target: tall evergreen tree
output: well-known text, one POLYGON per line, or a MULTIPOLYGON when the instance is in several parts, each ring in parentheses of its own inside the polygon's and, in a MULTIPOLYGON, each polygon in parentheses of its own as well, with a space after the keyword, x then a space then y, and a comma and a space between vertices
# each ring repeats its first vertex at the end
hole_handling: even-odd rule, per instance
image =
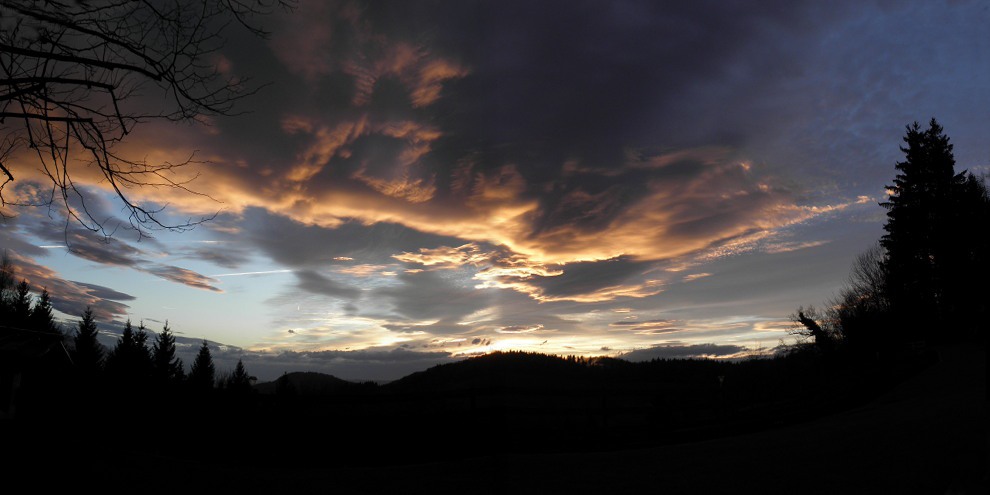
POLYGON ((44 288, 31 311, 29 318, 29 328, 36 331, 55 334, 61 334, 59 326, 55 321, 52 304, 48 290, 44 288))
POLYGON ((959 260, 969 258, 974 245, 970 230, 986 227, 974 223, 973 212, 962 205, 960 200, 965 196, 968 181, 965 173, 956 174, 953 146, 937 121, 933 118, 925 130, 916 122, 908 128, 901 149, 906 158, 896 164, 897 173, 893 185, 889 186, 890 198, 882 204, 888 211, 881 244, 885 250, 884 266, 894 323, 898 325, 900 334, 912 339, 948 336, 940 328, 955 320, 959 309, 958 295, 954 286, 968 268, 959 265, 959 260))
POLYGON ((183 362, 175 356, 176 350, 175 339, 166 321, 162 331, 157 335, 156 340, 152 348, 152 375, 154 379, 160 383, 176 383, 182 381, 184 377, 183 362))
POLYGON ((11 315, 10 316, 10 324, 17 328, 24 329, 28 329, 32 306, 29 286, 26 280, 22 280, 15 288, 11 296, 9 303, 11 315))
POLYGON ((105 352, 102 346, 98 341, 98 327, 90 307, 87 307, 83 314, 74 337, 73 363, 80 374, 86 377, 91 377, 100 373, 103 368, 103 361, 105 352))
POLYGON ((985 340, 990 327, 987 323, 990 318, 990 292, 987 288, 987 282, 990 278, 990 237, 984 233, 990 222, 990 196, 985 177, 980 178, 968 173, 964 180, 956 189, 953 206, 958 214, 953 217, 953 231, 957 233, 950 254, 946 260, 944 290, 944 312, 947 316, 946 327, 955 330, 956 337, 981 339, 985 340))
POLYGON ((197 390, 209 390, 213 388, 216 372, 212 357, 207 341, 204 339, 201 347, 192 365, 188 380, 189 385, 197 390))
POLYGON ((14 269, 6 250, 0 258, 0 322, 5 322, 0 324, 6 324, 11 318, 11 308, 10 304, 13 298, 13 291, 15 284, 15 276, 14 269))
POLYGON ((108 355, 106 361, 106 372, 114 379, 136 385, 149 376, 151 367, 150 355, 146 343, 147 334, 143 331, 143 324, 139 332, 134 331, 129 318, 125 323, 121 336, 113 349, 108 355))
POLYGON ((134 340, 137 347, 143 350, 145 359, 149 370, 151 366, 151 351, 148 344, 148 335, 146 327, 144 325, 143 321, 141 321, 137 330, 134 334, 134 340))
POLYGON ((228 379, 226 388, 235 393, 247 393, 251 391, 251 378, 247 373, 242 361, 239 359, 233 372, 228 379))

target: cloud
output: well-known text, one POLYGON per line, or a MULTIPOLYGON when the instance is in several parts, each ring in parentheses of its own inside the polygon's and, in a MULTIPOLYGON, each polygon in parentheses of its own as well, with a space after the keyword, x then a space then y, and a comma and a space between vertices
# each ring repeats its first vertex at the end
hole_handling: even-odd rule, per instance
POLYGON ((658 294, 663 290, 661 281, 642 277, 651 268, 648 263, 634 261, 628 258, 619 258, 590 262, 581 262, 556 265, 553 271, 541 264, 529 263, 519 257, 500 259, 495 267, 482 269, 475 277, 483 282, 478 287, 493 287, 513 289, 541 302, 564 301, 591 302, 609 301, 621 297, 641 298, 658 294))
POLYGON ((41 237, 53 241, 58 240, 61 236, 66 242, 70 253, 80 258, 102 264, 114 265, 134 268, 140 264, 145 253, 118 238, 100 236, 90 231, 75 227, 68 227, 63 237, 51 230, 51 226, 43 230, 35 230, 41 237))
POLYGON ((529 333, 535 332, 539 331, 543 329, 543 324, 532 324, 530 325, 513 325, 501 327, 494 330, 498 333, 510 334, 529 333))
POLYGON ((657 335, 673 333, 681 331, 680 322, 672 320, 650 320, 644 321, 628 320, 621 321, 610 323, 610 326, 630 331, 642 335, 657 335))
POLYGON ((144 270, 149 273, 169 281, 186 285, 194 288, 207 290, 215 292, 222 292, 222 290, 214 286, 217 281, 214 279, 200 274, 194 271, 170 265, 157 265, 144 270))
POLYGON ((181 253, 183 258, 205 261, 229 269, 236 269, 245 264, 250 260, 250 256, 249 252, 245 247, 234 245, 228 242, 216 242, 193 248, 181 253))
POLYGON ((485 291, 475 289, 468 279, 442 275, 437 272, 424 272, 414 273, 404 272, 395 276, 400 285, 383 287, 372 291, 372 298, 389 302, 392 308, 398 315, 415 320, 424 320, 445 318, 455 321, 487 306, 491 300, 490 295, 485 291))
POLYGON ((310 293, 319 294, 336 298, 349 299, 356 299, 360 297, 361 293, 360 289, 338 282, 320 273, 308 270, 299 270, 295 272, 297 279, 299 288, 310 293))
POLYGON ((645 361, 657 359, 700 358, 723 357, 731 356, 745 352, 749 349, 743 346, 727 344, 694 344, 690 345, 668 344, 661 344, 645 349, 640 349, 621 354, 620 358, 630 361, 645 361))
POLYGON ((370 380, 391 381, 432 366, 458 360, 449 353, 442 351, 415 351, 400 347, 380 347, 360 350, 335 350, 304 352, 269 352, 243 351, 241 355, 250 374, 257 375, 260 381, 273 381, 286 371, 314 371, 330 374, 343 379, 358 381, 370 380))
POLYGON ((332 350, 298 353, 287 352, 282 355, 298 355, 314 361, 334 361, 338 360, 347 361, 382 362, 390 363, 416 361, 434 361, 449 358, 450 354, 446 352, 427 352, 413 351, 399 347, 390 349, 373 348, 358 350, 332 350))
POLYGON ((397 260, 408 263, 413 263, 425 266, 447 268, 460 268, 466 265, 480 265, 490 261, 495 254, 494 252, 483 252, 480 246, 474 242, 455 247, 442 246, 437 248, 420 248, 418 253, 403 252, 392 256, 397 260))
POLYGON ((121 301, 133 301, 135 297, 100 285, 70 281, 61 277, 53 270, 38 263, 9 249, 6 253, 14 268, 15 279, 27 281, 32 291, 39 293, 43 290, 49 291, 54 309, 71 317, 80 317, 87 308, 91 309, 97 320, 108 321, 126 315, 129 306, 121 301))
MULTIPOLYGON (((378 224, 397 225, 427 235, 457 239, 447 246, 494 244, 537 263, 570 263, 626 257, 638 260, 664 260, 723 245, 743 235, 769 231, 822 214, 798 205, 798 190, 770 169, 751 164, 734 138, 705 143, 679 137, 680 119, 657 119, 682 90, 697 80, 718 80, 721 65, 743 54, 769 59, 761 43, 792 31, 792 23, 812 26, 802 3, 782 9, 720 8, 717 16, 699 6, 658 9, 656 5, 632 3, 624 7, 582 5, 565 13, 546 7, 515 4, 499 9, 476 5, 438 9, 415 2, 390 13, 349 2, 328 6, 305 2, 299 10, 307 14, 284 19, 291 29, 275 36, 274 51, 287 68, 305 76, 327 98, 313 107, 288 106, 277 120, 282 133, 264 137, 272 149, 290 150, 281 160, 224 159, 233 150, 215 149, 219 161, 201 172, 220 188, 217 197, 251 224, 261 209, 314 229, 352 231, 378 224), (681 32, 679 19, 698 27, 683 37, 655 36, 656 30, 681 32), (717 33, 724 44, 701 43, 703 33, 717 33), (431 27, 426 33, 408 30, 407 22, 431 27), (562 15, 571 24, 569 30, 556 29, 562 15), (456 41, 459 35, 475 41, 471 47, 456 41)), ((427 255, 422 244, 401 247, 400 256, 427 255)), ((654 290, 638 288, 617 293, 648 294, 654 290)), ((253 239, 273 252, 272 239, 253 239)), ((201 205, 176 200, 177 208, 201 205)), ((333 256, 354 257, 344 248, 333 256)))
MULTIPOLYGON (((150 274, 172 282, 179 283, 195 288, 220 292, 213 284, 217 281, 188 269, 149 260, 154 257, 161 257, 164 249, 163 245, 152 238, 138 235, 138 241, 155 250, 153 252, 138 248, 126 241, 124 235, 107 236, 70 223, 66 224, 64 219, 41 217, 32 212, 28 219, 34 220, 26 233, 37 237, 48 242, 65 243, 68 253, 78 258, 103 265, 109 265, 132 269, 136 271, 150 274)), ((94 211, 100 211, 108 207, 94 200, 94 211)), ((48 254, 46 251, 38 254, 48 254)), ((86 194, 93 194, 87 190, 86 194)), ((36 249, 30 251, 38 253, 36 249)))
POLYGON ((90 295, 97 298, 118 301, 128 301, 135 300, 137 297, 106 287, 89 283, 74 281, 71 282, 85 288, 90 295))
POLYGON ((361 264, 373 264, 386 265, 395 261, 392 256, 401 251, 418 251, 423 245, 448 245, 457 239, 420 232, 402 224, 386 223, 366 224, 354 221, 344 222, 329 228, 297 221, 287 217, 273 214, 260 209, 253 208, 245 211, 243 223, 251 228, 243 240, 258 248, 275 262, 294 268, 313 269, 335 263, 357 262, 361 264))

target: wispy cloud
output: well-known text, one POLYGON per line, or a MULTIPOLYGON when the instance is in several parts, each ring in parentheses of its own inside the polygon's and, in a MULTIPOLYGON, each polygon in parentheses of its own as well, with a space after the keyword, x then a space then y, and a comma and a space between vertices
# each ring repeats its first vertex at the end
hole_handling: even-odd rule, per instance
POLYGON ((292 273, 294 270, 282 269, 280 270, 269 270, 261 271, 243 272, 233 273, 215 274, 208 276, 211 278, 238 277, 241 276, 247 276, 264 275, 275 274, 292 273))

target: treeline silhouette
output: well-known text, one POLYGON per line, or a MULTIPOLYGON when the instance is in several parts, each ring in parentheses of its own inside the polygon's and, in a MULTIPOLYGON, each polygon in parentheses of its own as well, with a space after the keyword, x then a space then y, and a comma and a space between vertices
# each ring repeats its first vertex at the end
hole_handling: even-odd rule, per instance
POLYGON ((888 200, 879 204, 886 209, 885 233, 876 245, 855 259, 847 284, 820 311, 813 306, 799 308, 791 317, 797 325, 795 333, 807 339, 807 344, 833 359, 858 362, 896 359, 898 355, 936 345, 955 342, 986 346, 990 298, 990 236, 985 234, 990 222, 990 196, 985 177, 966 172, 956 173, 953 146, 939 123, 933 117, 926 130, 916 122, 907 126, 901 150, 906 157, 895 165, 897 173, 892 185, 887 186, 888 200))
POLYGON ((30 420, 59 420, 69 411, 76 416, 94 418, 109 413, 142 414, 148 407, 180 415, 182 407, 197 407, 200 401, 236 402, 253 393, 251 378, 240 359, 233 370, 217 371, 206 339, 202 344, 188 374, 181 359, 176 356, 175 338, 167 322, 149 343, 150 332, 141 323, 136 330, 128 319, 114 347, 108 349, 98 341, 99 329, 91 308, 85 310, 73 331, 65 332, 54 317, 50 294, 45 288, 34 298, 26 279, 15 284, 16 272, 6 254, 0 262, 0 409, 0 418, 26 418, 30 420))
MULTIPOLYGON (((568 452, 625 448, 697 440, 803 421, 863 402, 927 364, 929 355, 902 360, 898 367, 861 366, 856 368, 830 365, 810 347, 800 346, 739 361, 708 359, 657 359, 640 363, 605 357, 558 356, 523 352, 499 352, 433 367, 385 384, 351 382, 320 373, 286 373, 272 382, 253 385, 241 361, 233 372, 217 373, 205 340, 188 371, 175 354, 175 340, 167 324, 154 337, 143 327, 126 324, 113 349, 103 349, 96 339, 97 326, 91 311, 86 310, 71 333, 64 333, 48 319, 36 317, 41 326, 4 327, 2 336, 28 335, 48 351, 23 358, 15 397, 8 399, 6 413, 12 439, 20 438, 25 449, 37 449, 63 434, 86 447, 89 456, 114 458, 124 452, 188 463, 235 466, 246 456, 265 465, 384 464, 511 452, 568 452), (210 443, 243 455, 225 457, 208 448, 193 449, 169 435, 208 435, 210 443), (446 434, 469 435, 484 439, 450 446, 446 434), (284 456, 314 444, 334 447, 303 455, 284 456)), ((5 293, 2 309, 5 318, 27 298, 23 283, 5 293)), ((45 312, 50 302, 43 291, 28 314, 45 312)))
POLYGON ((0 412, 23 444, 44 450, 36 435, 72 433, 92 453, 136 452, 181 461, 240 465, 248 455, 256 463, 326 464, 409 462, 505 452, 551 452, 625 448, 702 439, 803 421, 863 403, 938 359, 932 346, 953 341, 985 346, 987 307, 987 237, 975 233, 990 223, 990 199, 984 179, 953 171, 952 147, 934 119, 929 129, 908 126, 906 154, 890 192, 885 238, 856 261, 848 286, 822 311, 800 307, 793 317, 800 343, 742 360, 694 359, 657 359, 644 362, 520 352, 499 352, 434 367, 386 384, 352 382, 317 373, 287 373, 271 383, 253 384, 241 361, 229 372, 217 371, 205 340, 189 370, 175 354, 175 339, 167 325, 153 337, 141 324, 135 330, 129 320, 112 350, 99 345, 93 312, 87 309, 72 332, 63 332, 53 319, 50 295, 44 290, 33 300, 27 282, 16 283, 14 269, 6 259, 0 271, 0 380, 0 412), (228 456, 174 441, 177 431, 223 447, 228 456))

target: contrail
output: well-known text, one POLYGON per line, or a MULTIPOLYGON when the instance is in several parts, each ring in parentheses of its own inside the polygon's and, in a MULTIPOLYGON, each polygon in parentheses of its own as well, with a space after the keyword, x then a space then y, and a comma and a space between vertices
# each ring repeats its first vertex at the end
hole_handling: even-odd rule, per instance
POLYGON ((286 273, 293 272, 293 270, 284 269, 286 270, 278 270, 262 271, 248 272, 234 273, 222 274, 210 275, 209 277, 215 278, 240 276, 253 275, 272 274, 279 273, 286 273))

